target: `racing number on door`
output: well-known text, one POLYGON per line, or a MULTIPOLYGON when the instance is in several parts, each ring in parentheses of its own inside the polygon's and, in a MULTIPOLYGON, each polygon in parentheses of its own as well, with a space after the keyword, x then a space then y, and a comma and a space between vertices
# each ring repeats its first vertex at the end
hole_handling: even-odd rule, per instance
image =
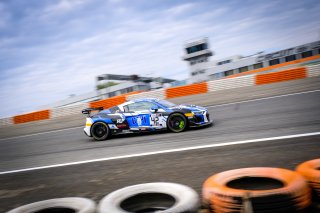
POLYGON ((135 125, 142 126, 147 125, 147 116, 145 115, 140 115, 142 116, 138 116, 132 117, 132 123, 135 125))

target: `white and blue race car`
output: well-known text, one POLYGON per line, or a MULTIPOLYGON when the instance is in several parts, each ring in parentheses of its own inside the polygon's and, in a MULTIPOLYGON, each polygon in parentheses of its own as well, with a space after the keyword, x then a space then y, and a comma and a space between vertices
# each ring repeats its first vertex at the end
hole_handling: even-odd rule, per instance
POLYGON ((114 107, 108 109, 98 108, 89 108, 82 110, 82 113, 88 115, 86 119, 86 124, 84 131, 87 136, 92 137, 97 141, 106 140, 111 135, 139 132, 163 130, 167 129, 176 133, 184 131, 189 127, 195 127, 208 125, 212 124, 207 108, 193 105, 177 105, 167 101, 151 98, 146 99, 140 99, 129 101, 114 107), (99 111, 97 114, 91 115, 91 111, 99 111))

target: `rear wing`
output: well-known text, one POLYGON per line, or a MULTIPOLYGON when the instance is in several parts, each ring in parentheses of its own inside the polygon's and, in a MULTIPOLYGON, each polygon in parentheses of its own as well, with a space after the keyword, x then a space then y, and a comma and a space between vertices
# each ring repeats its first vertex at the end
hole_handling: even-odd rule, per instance
POLYGON ((98 108, 87 108, 82 110, 82 114, 84 114, 90 116, 92 111, 99 111, 99 112, 103 110, 105 108, 101 107, 96 107, 98 108))

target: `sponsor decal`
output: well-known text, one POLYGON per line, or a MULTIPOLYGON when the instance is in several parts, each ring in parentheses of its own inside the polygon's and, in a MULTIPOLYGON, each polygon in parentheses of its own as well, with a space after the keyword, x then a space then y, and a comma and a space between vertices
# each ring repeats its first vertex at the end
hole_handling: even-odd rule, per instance
POLYGON ((127 128, 128 127, 126 123, 123 123, 115 125, 119 128, 127 128))
POLYGON ((147 117, 146 115, 142 115, 140 116, 132 117, 132 122, 133 124, 137 124, 139 126, 143 125, 144 123, 144 126, 147 122, 147 117))
POLYGON ((137 117, 137 122, 138 126, 141 126, 142 122, 142 120, 140 116, 137 117))
POLYGON ((112 129, 118 129, 116 125, 112 124, 109 124, 109 128, 112 129))

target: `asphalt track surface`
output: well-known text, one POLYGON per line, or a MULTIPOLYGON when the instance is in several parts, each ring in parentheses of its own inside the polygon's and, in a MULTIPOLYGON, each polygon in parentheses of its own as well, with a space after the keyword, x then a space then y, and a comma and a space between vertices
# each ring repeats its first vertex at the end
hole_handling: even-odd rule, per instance
POLYGON ((118 136, 103 142, 95 142, 84 135, 81 128, 72 128, 59 131, 5 139, 0 140, 1 149, 0 158, 0 212, 7 210, 26 203, 57 197, 80 196, 91 198, 97 201, 109 192, 125 186, 147 182, 163 181, 176 182, 188 185, 200 192, 203 181, 214 173, 236 168, 266 166, 292 169, 301 162, 320 157, 320 128, 320 91, 314 91, 306 93, 262 99, 209 107, 210 116, 215 120, 215 126, 187 131, 179 134, 165 132, 153 134, 145 134, 118 136), (267 140, 263 138, 293 135, 307 133, 317 133, 312 136, 294 137, 286 139, 275 139, 267 140), (213 146, 236 141, 243 141, 253 139, 262 139, 258 142, 224 146, 213 146), (55 167, 35 170, 37 167, 63 164, 55 167), (189 150, 182 150, 196 146, 203 148, 189 150), (164 150, 181 150, 167 153, 160 152, 164 150), (79 162, 74 165, 62 165, 73 162, 79 162), (30 171, 18 171, 29 167, 30 171), (105 159, 93 162, 89 160, 105 159), (155 151, 159 153, 147 154, 155 151))

